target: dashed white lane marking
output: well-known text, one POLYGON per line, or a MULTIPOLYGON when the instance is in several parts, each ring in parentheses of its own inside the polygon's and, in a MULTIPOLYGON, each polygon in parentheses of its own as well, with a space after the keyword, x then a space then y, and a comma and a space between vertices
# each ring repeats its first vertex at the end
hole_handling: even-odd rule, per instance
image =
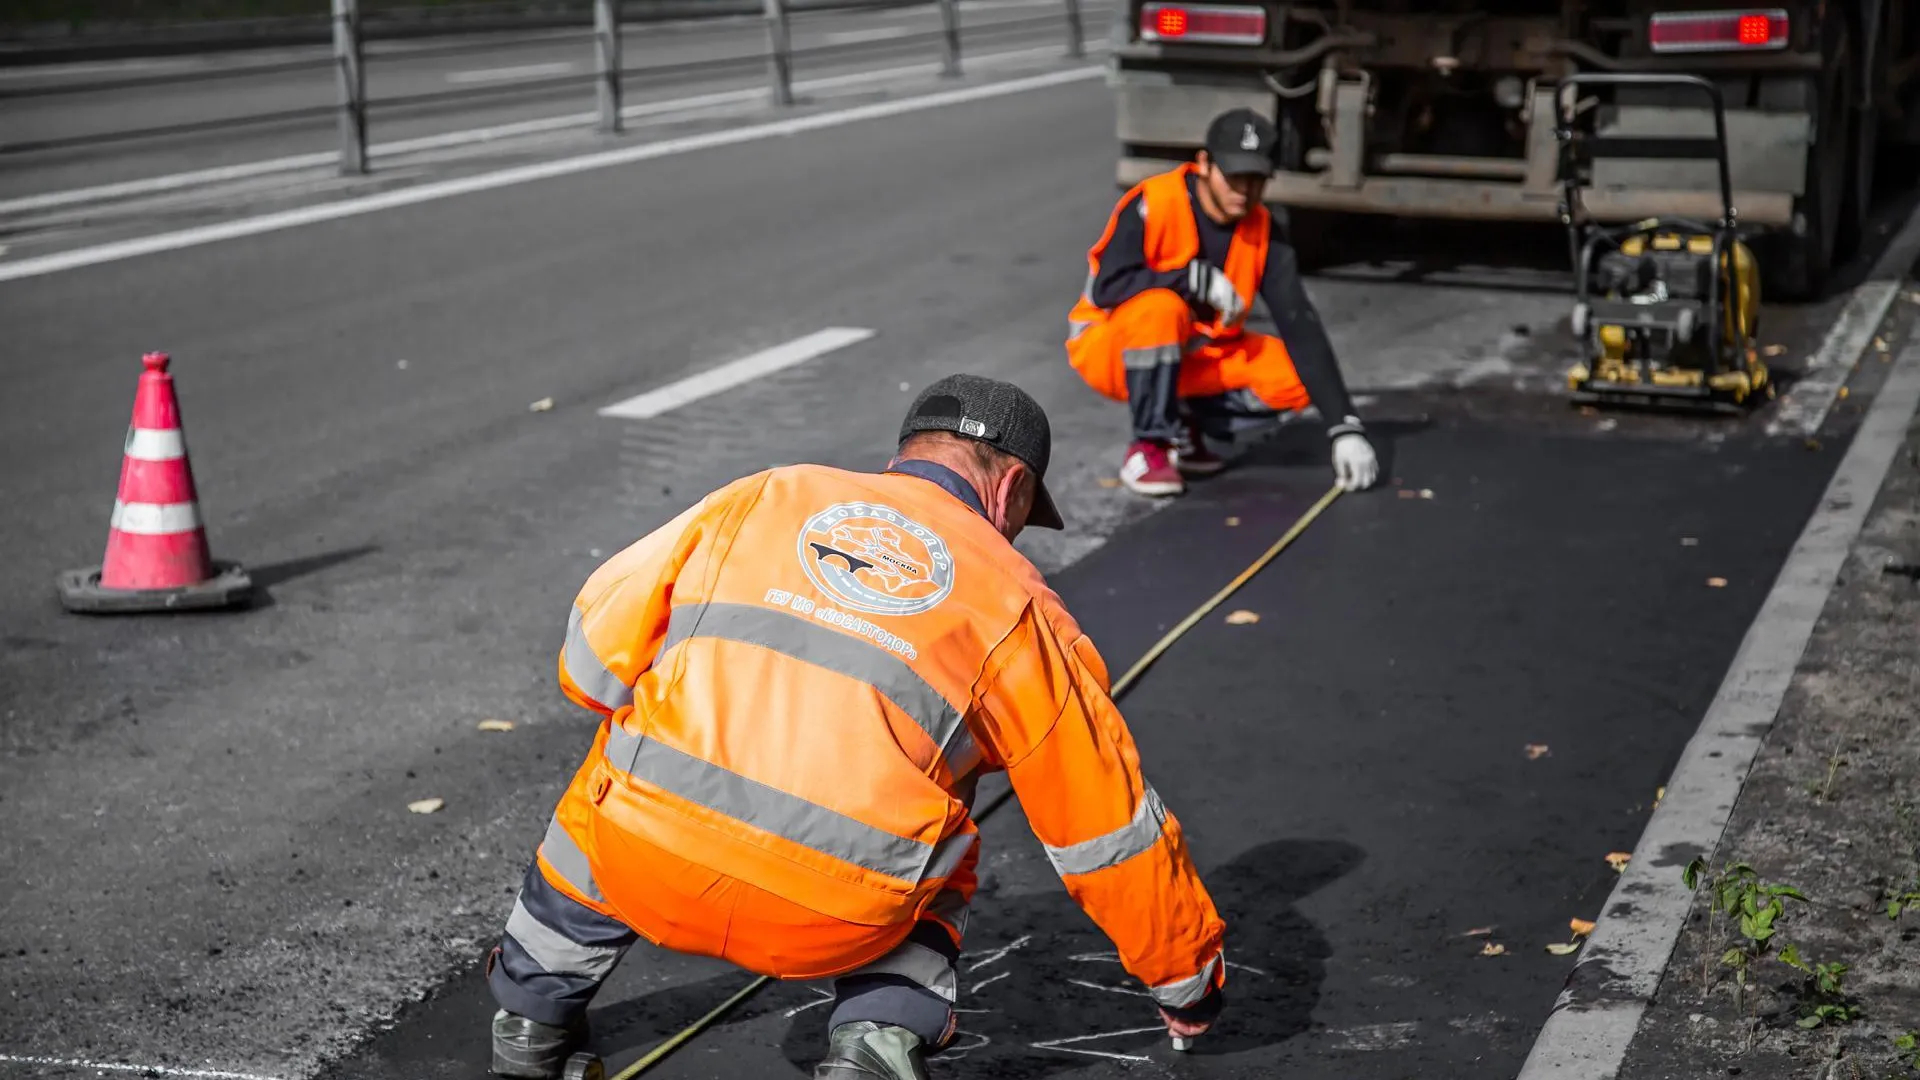
POLYGON ((652 418, 751 380, 763 377, 872 337, 875 331, 862 328, 828 328, 721 365, 600 409, 598 415, 631 420, 652 418))
POLYGON ((1614 1075, 1622 1063, 1664 974, 1695 897, 1683 884, 1680 867, 1695 853, 1713 859, 1761 742, 1767 737, 1814 629, 1920 403, 1920 343, 1901 353, 1767 595, 1701 724, 1685 748, 1662 799, 1604 907, 1590 938, 1519 1074, 1519 1080, 1573 1080, 1614 1075))
POLYGON ((149 1077, 189 1078, 193 1080, 280 1080, 266 1075, 213 1070, 191 1069, 159 1065, 141 1065, 0 1053, 0 1064, 17 1064, 41 1067, 56 1067, 103 1072, 131 1073, 149 1077))
POLYGON ((835 46, 902 38, 912 32, 906 27, 880 27, 875 28, 828 33, 823 38, 824 45, 835 46))
POLYGON ((527 165, 349 199, 52 254, 0 265, 0 283, 309 225, 703 150, 749 143, 767 145, 770 139, 1062 86, 1106 76, 1105 66, 1085 65, 1049 73, 717 131, 527 165))
POLYGON ((513 81, 569 74, 578 70, 581 65, 575 62, 548 62, 486 69, 450 72, 443 76, 447 82, 455 84, 478 84, 513 81))
MULTIPOLYGON (((338 163, 338 151, 323 151, 0 200, 0 216, 134 196, 160 193, 281 173, 328 167, 338 163)), ((576 113, 374 144, 368 147, 369 157, 376 159, 590 126, 597 121, 596 113, 576 113)), ((751 87, 635 104, 622 108, 623 119, 638 119, 730 104, 755 105, 768 99, 766 87, 751 87)), ((795 81, 792 88, 799 95, 938 74, 941 64, 930 62, 795 81)), ((1059 47, 1047 46, 967 56, 967 70, 976 71, 1060 55, 1059 47)), ((1107 47, 1104 42, 1087 42, 1088 57, 1100 56, 1107 47)))

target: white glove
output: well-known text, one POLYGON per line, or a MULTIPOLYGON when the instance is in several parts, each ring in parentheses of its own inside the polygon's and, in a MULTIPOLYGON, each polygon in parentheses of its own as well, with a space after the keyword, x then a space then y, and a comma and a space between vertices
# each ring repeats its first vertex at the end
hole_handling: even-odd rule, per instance
POLYGON ((1371 487, 1377 477, 1378 464, 1376 453, 1364 435, 1348 432, 1335 437, 1332 444, 1332 459, 1337 482, 1348 493, 1371 487))
POLYGON ((1237 321, 1245 308, 1245 303, 1225 273, 1203 259, 1196 259, 1188 264, 1188 288, 1191 295, 1214 309, 1225 323, 1231 324, 1237 321))

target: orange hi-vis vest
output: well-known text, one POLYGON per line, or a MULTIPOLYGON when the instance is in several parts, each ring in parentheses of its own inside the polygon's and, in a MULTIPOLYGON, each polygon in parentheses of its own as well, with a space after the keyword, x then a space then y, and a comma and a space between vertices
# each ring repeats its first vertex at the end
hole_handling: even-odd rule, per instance
POLYGON ((968 807, 980 775, 1004 769, 1068 891, 1114 940, 1124 965, 1169 1006, 1189 1005, 1224 980, 1223 925, 1191 862, 1177 821, 1142 777, 1132 736, 1109 698, 1105 663, 1034 567, 980 514, 930 480, 798 464, 757 473, 720 489, 596 569, 576 599, 558 667, 566 696, 605 717, 593 750, 558 808, 540 858, 578 900, 603 908, 625 888, 645 888, 649 867, 609 865, 595 855, 593 838, 611 828, 840 921, 899 929, 970 897, 979 836, 968 807))
MULTIPOLYGON (((1090 295, 1103 253, 1113 237, 1121 210, 1136 193, 1142 196, 1137 204, 1145 222, 1145 258, 1155 272, 1169 272, 1183 268, 1202 254, 1195 214, 1199 212, 1188 191, 1187 178, 1198 174, 1197 164, 1189 162, 1141 181, 1118 201, 1100 238, 1088 252, 1088 274, 1081 296, 1069 316, 1074 338, 1111 314, 1094 303, 1090 295)), ((1235 229, 1223 270, 1242 299, 1242 314, 1230 323, 1216 315, 1210 323, 1195 326, 1195 331, 1215 340, 1230 340, 1240 335, 1247 314, 1258 292, 1267 260, 1271 218, 1265 206, 1256 202, 1235 229)))

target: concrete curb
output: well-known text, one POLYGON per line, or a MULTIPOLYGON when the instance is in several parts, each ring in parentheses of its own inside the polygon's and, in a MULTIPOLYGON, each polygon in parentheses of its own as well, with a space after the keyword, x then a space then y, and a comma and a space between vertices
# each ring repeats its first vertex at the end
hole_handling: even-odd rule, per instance
MULTIPOLYGON (((75 29, 63 23, 0 27, 0 67, 37 65, 330 44, 331 18, 319 15, 192 23, 110 24, 75 29)), ((511 2, 369 12, 362 17, 369 40, 400 40, 431 36, 592 27, 591 0, 558 0, 550 3, 511 2)), ((636 24, 760 17, 764 8, 758 0, 622 0, 622 24, 636 24)), ((933 0, 786 0, 791 13, 930 5, 933 0)))
POLYGON ((1681 868, 1695 856, 1714 856, 1757 753, 1769 733, 1810 638, 1920 403, 1920 345, 1910 345, 1899 357, 1766 598, 1701 725, 1685 749, 1658 807, 1519 1074, 1519 1080, 1609 1080, 1616 1078, 1669 963, 1695 897, 1681 881, 1681 868))

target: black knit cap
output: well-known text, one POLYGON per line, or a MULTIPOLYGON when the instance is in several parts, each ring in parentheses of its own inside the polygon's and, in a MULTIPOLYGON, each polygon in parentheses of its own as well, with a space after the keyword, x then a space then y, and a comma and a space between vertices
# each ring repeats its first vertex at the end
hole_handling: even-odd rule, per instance
POLYGON ((1050 425, 1044 410, 1029 394, 1010 383, 970 374, 954 374, 939 380, 924 389, 911 404, 899 433, 900 444, 919 432, 944 431, 980 441, 1020 460, 1036 473, 1036 496, 1028 524, 1043 528, 1060 529, 1065 526, 1044 481, 1050 457, 1050 425))

